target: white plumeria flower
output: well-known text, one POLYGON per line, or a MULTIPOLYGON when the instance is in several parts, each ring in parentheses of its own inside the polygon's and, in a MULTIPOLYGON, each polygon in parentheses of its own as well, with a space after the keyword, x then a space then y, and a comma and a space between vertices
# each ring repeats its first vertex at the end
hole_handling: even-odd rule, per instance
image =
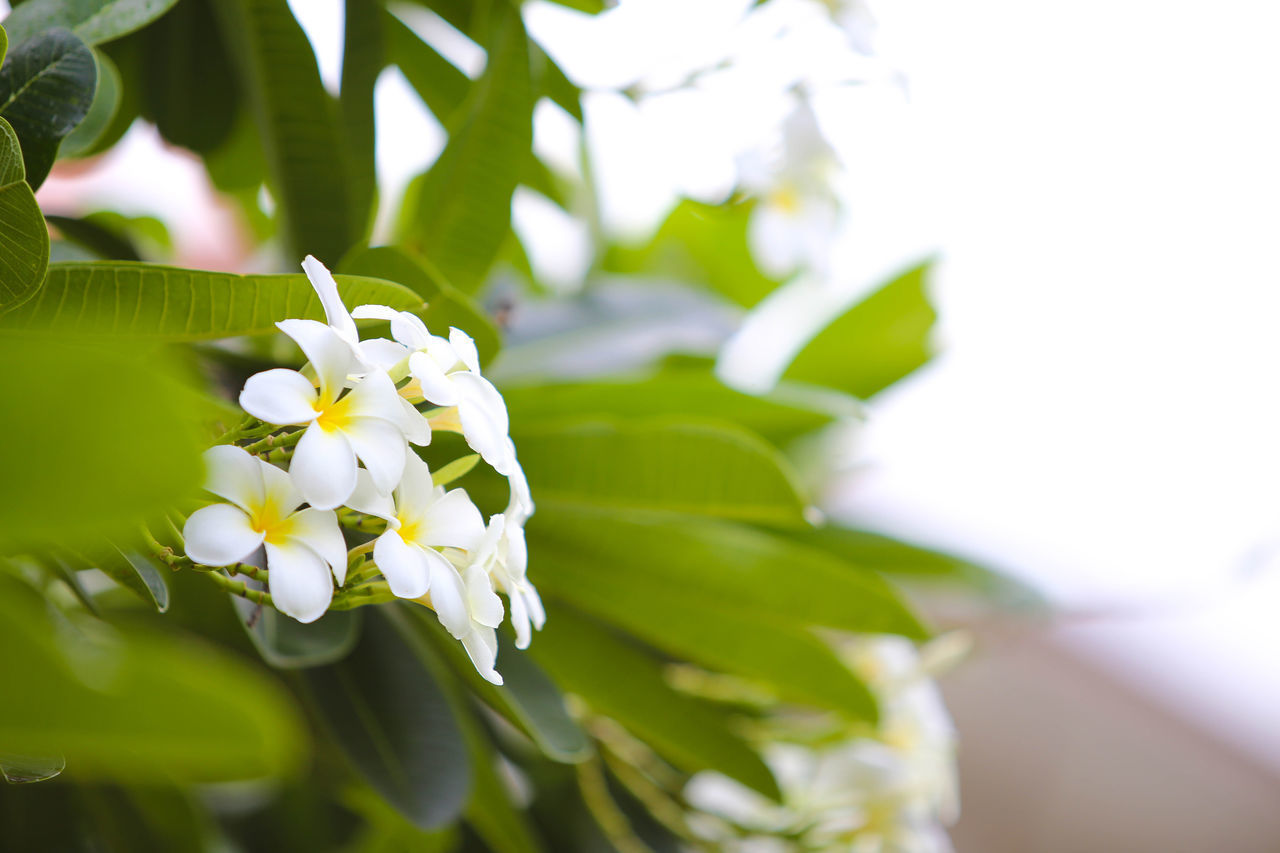
POLYGON ((270 424, 307 426, 293 456, 290 473, 305 499, 315 508, 332 509, 342 504, 356 488, 357 459, 363 462, 379 492, 386 494, 399 482, 407 452, 406 441, 422 445, 430 442, 430 424, 400 396, 387 373, 375 369, 357 381, 349 393, 342 394, 349 375, 358 364, 353 350, 331 327, 313 320, 283 320, 276 325, 299 345, 315 370, 319 384, 318 390, 301 372, 280 368, 268 370, 250 377, 238 399, 246 412, 270 424))
POLYGON ((347 549, 334 511, 311 508, 296 511, 304 500, 285 471, 252 456, 239 447, 224 445, 211 448, 203 454, 209 469, 205 488, 230 502, 200 508, 188 518, 183 531, 187 556, 199 563, 212 566, 230 565, 246 560, 261 547, 265 549, 266 567, 270 573, 270 589, 276 608, 303 623, 317 619, 329 608, 335 578, 340 586, 345 580, 347 549))
POLYGON ((328 269, 312 255, 307 255, 302 263, 302 267, 322 303, 328 325, 351 350, 355 359, 356 374, 360 375, 372 368, 387 369, 402 359, 405 354, 404 349, 394 342, 383 339, 360 341, 354 318, 341 299, 336 282, 328 269))
POLYGON ((527 579, 527 547, 520 517, 497 514, 491 517, 484 537, 476 548, 471 565, 479 568, 493 580, 497 589, 507 594, 510 602, 511 623, 516 633, 516 646, 520 649, 528 648, 531 641, 531 626, 540 631, 545 623, 545 612, 538 591, 527 579))
POLYGON ((447 339, 430 333, 420 318, 410 312, 398 312, 385 306, 367 305, 354 309, 353 317, 390 320, 392 336, 408 356, 408 369, 419 385, 424 399, 438 406, 456 407, 463 435, 469 445, 494 469, 505 475, 510 474, 515 463, 514 452, 508 436, 509 422, 504 400, 495 387, 481 375, 478 352, 472 337, 452 326, 447 339))

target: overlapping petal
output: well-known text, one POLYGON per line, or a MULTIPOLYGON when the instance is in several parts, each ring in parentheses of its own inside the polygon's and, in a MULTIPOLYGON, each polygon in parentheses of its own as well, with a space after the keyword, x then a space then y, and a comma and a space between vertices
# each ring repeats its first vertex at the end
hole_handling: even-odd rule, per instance
POLYGON ((343 504, 355 488, 357 468, 355 454, 346 436, 340 430, 326 430, 318 424, 310 425, 296 446, 289 472, 303 497, 314 507, 321 509, 334 509, 343 504))
POLYGON ((252 416, 267 423, 285 425, 304 424, 315 418, 318 394, 314 385, 297 371, 279 368, 261 372, 249 377, 239 397, 240 406, 252 416))
POLYGON ((253 529, 249 515, 241 508, 228 504, 216 504, 196 510, 187 520, 184 526, 183 533, 186 555, 198 563, 211 566, 222 566, 234 564, 246 558, 264 543, 264 534, 253 529))
POLYGON ((338 398, 351 372, 359 372, 362 366, 357 362, 350 343, 342 339, 333 328, 317 321, 296 319, 277 322, 277 327, 296 342, 316 372, 320 390, 318 408, 325 408, 338 398))
POLYGON ((426 594, 430 586, 431 578, 429 558, 421 549, 409 544, 394 530, 388 530, 379 537, 374 546, 374 558, 394 595, 403 598, 417 598, 426 594))
POLYGON ((325 613, 332 599, 333 585, 330 568, 319 554, 298 539, 291 539, 281 544, 266 543, 265 547, 270 576, 271 595, 277 609, 303 623, 313 622, 325 613))
POLYGON ((265 499, 265 487, 260 462, 241 448, 231 445, 218 445, 205 451, 203 457, 206 467, 205 489, 233 503, 247 512, 251 512, 253 507, 260 506, 265 499))

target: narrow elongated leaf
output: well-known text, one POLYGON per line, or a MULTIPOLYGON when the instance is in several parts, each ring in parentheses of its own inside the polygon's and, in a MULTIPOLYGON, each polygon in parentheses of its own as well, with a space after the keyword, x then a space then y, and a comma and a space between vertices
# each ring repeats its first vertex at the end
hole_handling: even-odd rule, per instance
POLYGON ((516 5, 499 2, 493 6, 494 23, 487 44, 488 62, 483 76, 473 85, 467 101, 449 124, 449 140, 444 151, 417 187, 402 216, 401 240, 429 258, 450 283, 467 293, 478 289, 510 230, 511 200, 532 145, 532 113, 534 102, 527 37, 516 5))
POLYGON ((17 136, 5 120, 0 117, 0 236, 0 308, 0 316, 31 298, 40 288, 49 261, 49 238, 40 209, 30 186, 26 183, 22 154, 17 136))
POLYGON ((28 0, 12 11, 3 23, 14 43, 19 44, 36 35, 55 28, 67 28, 88 44, 98 44, 118 38, 141 28, 169 10, 178 0, 28 0))
POLYGON ((85 566, 96 568, 162 613, 169 608, 169 588, 163 574, 152 561, 130 549, 122 550, 113 546, 81 558, 85 566))
POLYGON ((122 99, 122 80, 114 62, 103 52, 94 49, 97 85, 90 107, 84 118, 62 142, 58 150, 58 157, 80 157, 97 148, 99 140, 103 138, 114 122, 116 112, 120 107, 122 99))
POLYGON ((243 89, 248 95, 268 167, 271 188, 283 219, 287 255, 300 259, 307 252, 332 265, 348 250, 363 222, 364 213, 357 214, 352 207, 347 154, 337 104, 322 86, 313 49, 285 0, 223 0, 215 4, 227 43, 231 45, 243 89))
POLYGON ((452 822, 465 807, 473 780, 462 736, 442 688, 383 617, 367 619, 363 634, 354 651, 342 662, 303 671, 303 679, 328 730, 367 781, 403 815, 421 829, 433 829, 452 822))
MULTIPOLYGON (((716 602, 719 607, 794 627, 818 626, 860 633, 895 633, 923 640, 928 633, 894 589, 874 571, 845 563, 823 550, 802 545, 792 539, 741 525, 679 517, 639 516, 547 509, 539 514, 530 534, 543 550, 531 551, 559 570, 565 565, 591 571, 608 565, 607 577, 589 579, 589 585, 603 584, 614 590, 621 601, 639 601, 665 595, 716 602)), ((575 581, 548 572, 548 587, 558 589, 575 581)))
MULTIPOLYGON (((122 262, 53 264, 38 297, 0 319, 0 328, 33 331, 56 329, 81 333, 120 335, 155 340, 185 341, 274 332, 276 322, 288 318, 325 318, 318 298, 304 275, 243 275, 189 270, 164 266, 122 262)), ((402 311, 421 309, 422 299, 408 289, 390 282, 353 276, 337 276, 339 291, 348 307, 369 303, 385 304, 402 311)))
MULTIPOLYGON (((709 667, 763 681, 784 698, 830 707, 850 715, 874 720, 877 715, 876 701, 867 687, 794 615, 797 605, 786 601, 784 589, 791 583, 784 564, 777 566, 777 583, 784 610, 771 618, 761 615, 760 591, 743 590, 729 596, 718 596, 730 571, 722 569, 720 578, 706 571, 700 577, 684 578, 666 567, 650 572, 638 570, 630 558, 638 544, 635 538, 621 539, 615 547, 598 544, 581 547, 556 539, 556 531, 573 529, 541 509, 528 531, 530 552, 538 561, 534 571, 537 584, 548 596, 569 603, 627 631, 669 653, 709 667)), ((681 542, 675 541, 668 552, 656 541, 643 551, 652 558, 676 561, 681 542)), ((832 594, 827 589, 806 589, 813 598, 832 594)))
POLYGON ((387 37, 388 60, 396 65, 421 99, 442 124, 448 124, 454 114, 464 101, 471 87, 470 79, 419 37, 414 31, 391 13, 385 12, 384 25, 387 37))
POLYGON ((772 798, 780 797, 777 785, 763 761, 734 732, 733 718, 715 705, 675 692, 663 677, 660 662, 642 649, 623 640, 609 630, 567 608, 553 605, 549 609, 547 625, 529 651, 561 687, 582 697, 597 712, 614 718, 680 769, 690 773, 715 769, 772 798))
POLYGON ((500 335, 492 320, 472 298, 453 287, 427 262, 392 245, 358 250, 344 259, 337 269, 343 273, 379 278, 400 284, 419 294, 427 303, 426 309, 418 313, 433 333, 447 336, 449 327, 456 325, 474 338, 482 363, 488 363, 499 351, 501 344, 500 335))
POLYGON ((256 670, 224 654, 171 635, 163 637, 132 631, 109 631, 99 623, 84 634, 65 624, 55 626, 44 603, 33 591, 8 577, 0 577, 0 680, 5 686, 5 700, 0 703, 0 741, 7 751, 28 755, 62 755, 78 777, 143 781, 217 781, 257 778, 296 768, 303 746, 301 721, 282 690, 256 670))
POLYGON ((97 222, 70 217, 47 215, 45 220, 57 229, 65 239, 69 240, 103 258, 130 261, 137 261, 141 260, 136 248, 132 244, 127 237, 97 222))
POLYGON ((340 104, 350 162, 350 198, 356 217, 357 237, 364 238, 372 224, 374 202, 376 197, 374 89, 378 77, 386 63, 384 24, 385 13, 377 0, 345 0, 344 39, 340 104))
POLYGON ((584 121, 581 104, 581 90, 567 77, 563 71, 537 43, 531 43, 531 60, 536 72, 539 90, 543 96, 547 97, 576 119, 580 123, 584 121))
POLYGON ((0 26, 0 64, 2 64, 7 53, 8 43, 8 36, 3 26, 0 26))
POLYGON ((88 113, 95 93, 96 66, 92 51, 79 39, 67 30, 58 29, 42 33, 17 44, 0 69, 0 116, 9 122, 21 143, 27 183, 37 189, 47 175, 57 155, 59 144, 88 113))
POLYGON ((219 31, 213 0, 186 0, 142 34, 143 52, 141 83, 141 114, 152 121, 166 141, 207 155, 224 143, 231 134, 243 100, 243 94, 226 39, 219 31))
POLYGON ((937 314, 927 299, 926 286, 931 266, 930 262, 908 270, 851 308, 826 327, 805 346, 785 372, 786 379, 837 388, 866 399, 903 378, 928 361, 934 352, 929 337, 937 314))
POLYGON ((539 505, 663 511, 785 525, 803 525, 804 502, 784 459, 759 437, 729 423, 670 418, 658 418, 632 421, 584 420, 530 427, 519 426, 515 440, 524 467, 538 497, 539 505))

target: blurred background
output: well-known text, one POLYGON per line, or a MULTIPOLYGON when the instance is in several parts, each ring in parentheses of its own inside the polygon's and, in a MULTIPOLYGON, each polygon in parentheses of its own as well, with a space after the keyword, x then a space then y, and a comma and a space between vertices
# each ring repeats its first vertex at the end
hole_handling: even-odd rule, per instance
MULTIPOLYGON (((617 239, 643 244, 682 197, 717 204, 787 144, 796 92, 802 92, 826 146, 802 152, 801 163, 827 158, 838 217, 799 218, 794 244, 761 251, 821 253, 723 346, 727 323, 711 317, 666 329, 685 346, 720 352, 720 375, 737 384, 768 383, 831 312, 910 265, 937 257, 931 292, 940 314, 937 358, 872 402, 865 427, 843 436, 846 467, 828 486, 826 512, 951 551, 1016 575, 1050 604, 1034 614, 932 601, 937 620, 972 631, 974 651, 941 681, 960 734, 962 814, 952 836, 960 852, 1280 849, 1280 669, 1274 663, 1279 640, 1280 412, 1274 392, 1280 298, 1272 247, 1280 226, 1280 129, 1268 110, 1280 66, 1273 44, 1280 7, 1240 0, 1216 4, 901 0, 860 3, 772 2, 758 14, 749 0, 630 0, 597 17, 536 1, 525 6, 526 26, 586 94, 581 127, 548 101, 535 114, 535 149, 556 170, 580 176, 586 152, 601 225, 617 239)), ((59 167, 38 194, 45 210, 76 216, 106 207, 168 223, 177 264, 251 271, 257 262, 236 212, 221 205, 196 157, 167 146, 141 121, 108 156, 59 167)), ((389 200, 440 153, 446 135, 394 68, 378 82, 379 144, 378 169, 389 200)), ((572 293, 590 269, 588 226, 523 188, 514 200, 515 227, 540 279, 572 293)), ((339 0, 294 0, 329 84, 336 88, 342 23, 339 0)), ((401 18, 471 77, 484 66, 484 51, 417 6, 401 18)), ((511 318, 514 338, 538 317, 511 318)))

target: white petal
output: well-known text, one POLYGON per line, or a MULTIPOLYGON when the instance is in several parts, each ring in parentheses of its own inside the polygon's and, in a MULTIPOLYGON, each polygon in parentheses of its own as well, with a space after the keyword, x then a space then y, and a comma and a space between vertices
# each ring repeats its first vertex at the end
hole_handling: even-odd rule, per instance
POLYGON ((318 424, 311 424, 297 445, 290 467, 290 474, 304 499, 317 509, 333 509, 343 504, 355 489, 357 468, 355 454, 350 443, 341 431, 326 431, 318 424))
POLYGON ((270 504, 276 508, 279 518, 292 512, 305 501, 289 474, 283 470, 260 459, 253 460, 258 464, 265 488, 263 506, 270 504))
POLYGON ((395 530, 388 530, 377 539, 374 548, 374 560, 385 578, 393 594, 402 598, 417 598, 426 594, 430 586, 431 577, 426 557, 421 550, 409 544, 395 530))
POLYGON ((403 432, 391 422, 376 417, 362 417, 352 421, 343 431, 356 455, 367 468, 378 491, 389 495, 400 481, 408 451, 403 432))
POLYGON ((524 530, 519 524, 508 524, 505 530, 504 543, 505 547, 504 562, 507 573, 515 579, 524 579, 527 569, 527 547, 524 530))
POLYGON ((504 614, 504 608, 501 600, 494 590, 489 574, 474 564, 465 571, 464 578, 469 607, 473 621, 486 627, 495 628, 501 624, 504 614))
POLYGON ((447 546, 473 550, 480 542, 485 533, 485 524, 479 511, 463 489, 454 489, 425 507, 420 514, 421 531, 418 540, 421 544, 440 547, 447 546))
POLYGON ((360 349, 364 361, 374 368, 385 371, 390 369, 404 360, 409 353, 408 348, 396 342, 382 338, 378 338, 361 342, 360 349))
POLYGON ((264 535, 252 529, 249 516, 240 508, 227 504, 216 504, 198 510, 189 517, 184 526, 183 533, 186 555, 198 563, 211 566, 231 565, 244 559, 262 544, 264 535))
POLYGON ((277 368, 257 373, 249 378, 239 396, 239 403, 246 412, 267 423, 285 425, 306 424, 316 416, 317 391, 311 382, 299 372, 282 368, 277 368))
POLYGON ((460 639, 477 671, 488 681, 496 685, 503 685, 503 680, 501 675, 497 673, 494 667, 496 660, 497 647, 496 632, 491 628, 477 626, 460 639))
POLYGON ((399 312, 397 310, 385 305, 375 304, 367 304, 358 306, 350 312, 355 319, 372 319, 389 320, 394 319, 399 312))
POLYGON ((401 397, 403 416, 397 424, 409 442, 419 446, 425 446, 430 444, 432 436, 432 429, 430 423, 415 407, 402 397, 401 397))
POLYGON ((507 434, 508 422, 505 404, 500 395, 487 380, 469 373, 458 373, 451 377, 461 396, 457 408, 465 440, 493 468, 504 475, 513 472, 516 463, 507 434))
POLYGON ((277 609, 304 624, 314 621, 324 614, 332 598, 333 582, 330 569, 318 554, 294 539, 276 546, 270 543, 265 545, 270 581, 270 593, 277 609))
POLYGON ((444 372, 434 359, 425 353, 415 352, 409 358, 410 373, 421 385, 423 395, 426 400, 438 406, 455 406, 460 398, 452 381, 444 372))
POLYGON ((357 469, 357 484, 355 489, 345 502, 347 506, 356 511, 387 520, 395 527, 400 524, 395 518, 395 507, 390 495, 379 493, 368 471, 364 469, 357 469))
POLYGON ((531 620, 535 628, 540 630, 544 627, 546 620, 546 613, 536 588, 526 580, 522 587, 520 598, 521 597, 529 611, 531 620))
POLYGON ((473 339, 463 331, 454 327, 450 327, 449 341, 458 357, 471 372, 479 375, 480 367, 478 352, 473 339))
POLYGON ((342 301, 335 281, 327 268, 313 256, 307 255, 301 265, 322 303, 329 325, 335 329, 343 339, 353 343, 358 340, 356 327, 351 315, 342 301))
POLYGON ((395 385, 386 373, 381 371, 373 371, 360 380, 343 400, 344 406, 343 410, 349 418, 374 417, 383 419, 394 423, 404 416, 402 400, 397 391, 395 385))
POLYGON ((426 556, 430 574, 430 589, 432 604, 442 625, 456 638, 462 638, 471 628, 472 623, 466 603, 466 591, 462 578, 454 566, 442 555, 432 549, 418 549, 426 556))
POLYGON ((508 475, 510 495, 509 502, 506 513, 515 523, 522 524, 535 512, 535 506, 532 500, 528 482, 523 470, 515 456, 514 444, 508 439, 508 450, 512 457, 512 462, 508 475))
POLYGON ((262 506, 265 499, 264 486, 260 461, 241 448, 231 445, 219 445, 204 451, 203 458, 207 467, 205 488, 216 495, 228 500, 250 513, 262 506))
POLYGON ((431 503, 438 499, 430 470, 426 462, 415 453, 408 453, 401 479, 396 491, 398 506, 405 516, 417 519, 431 503))
POLYGON ((296 319, 277 322, 278 327, 298 344, 315 370, 320 384, 320 405, 327 405, 337 398, 345 384, 349 374, 360 367, 355 362, 351 343, 343 340, 333 328, 317 321, 296 319))
POLYGON ((392 336, 396 341, 412 350, 420 349, 426 346, 429 334, 421 319, 410 312, 399 311, 383 305, 366 305, 357 307, 352 313, 354 317, 362 319, 378 319, 390 321, 392 336))
POLYGON ((430 335, 423 349, 427 354, 444 372, 449 373, 457 369, 461 361, 456 351, 447 339, 436 335, 430 335))
POLYGON ((322 510, 309 508, 290 516, 282 532, 291 540, 295 540, 311 549, 329 564, 340 587, 345 581, 348 558, 347 547, 340 528, 336 514, 331 510, 322 510))
POLYGON ((531 642, 531 632, 529 614, 524 598, 516 592, 509 593, 511 617, 511 622, 516 634, 516 648, 523 650, 528 648, 531 642))

